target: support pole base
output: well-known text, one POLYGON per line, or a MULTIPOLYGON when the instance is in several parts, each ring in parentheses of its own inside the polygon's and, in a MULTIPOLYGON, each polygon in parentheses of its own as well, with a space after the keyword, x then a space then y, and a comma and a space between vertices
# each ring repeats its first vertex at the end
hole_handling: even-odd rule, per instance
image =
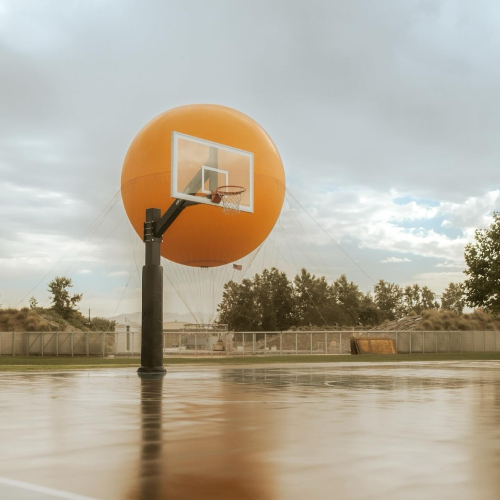
POLYGON ((153 367, 148 367, 140 366, 137 371, 139 375, 147 375, 162 376, 166 375, 167 371, 163 366, 153 367))

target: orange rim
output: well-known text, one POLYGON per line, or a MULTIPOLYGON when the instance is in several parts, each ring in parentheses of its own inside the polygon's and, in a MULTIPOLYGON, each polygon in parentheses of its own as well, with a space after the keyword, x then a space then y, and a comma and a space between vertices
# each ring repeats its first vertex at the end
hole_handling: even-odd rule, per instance
POLYGON ((244 187, 238 186, 226 185, 228 186, 222 186, 218 188, 217 187, 216 193, 221 197, 235 195, 243 194, 246 190, 244 187), (222 191, 225 190, 227 191, 222 191))

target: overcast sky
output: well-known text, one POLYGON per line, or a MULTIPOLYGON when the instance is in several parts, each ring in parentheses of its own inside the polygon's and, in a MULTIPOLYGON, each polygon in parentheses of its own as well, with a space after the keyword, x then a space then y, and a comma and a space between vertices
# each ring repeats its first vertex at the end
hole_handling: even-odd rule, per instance
MULTIPOLYGON (((129 230, 120 199, 100 226, 82 239, 85 231, 118 192, 122 161, 132 139, 145 123, 168 108, 190 103, 215 103, 233 107, 256 119, 272 137, 283 157, 289 190, 332 237, 341 243, 356 265, 289 198, 284 228, 295 223, 307 228, 301 238, 290 242, 298 248, 295 258, 280 263, 290 275, 302 264, 333 279, 343 272, 367 291, 380 277, 404 285, 415 282, 428 285, 439 294, 450 281, 462 280, 464 244, 471 239, 474 229, 488 225, 493 209, 500 209, 499 159, 500 91, 500 6, 495 1, 292 1, 253 1, 0 0, 0 210, 2 226, 0 237, 0 304, 14 307, 28 293, 45 304, 47 281, 57 274, 72 275, 76 290, 85 293, 81 308, 103 316, 140 310, 138 272, 143 251, 139 238, 129 230)), ((176 313, 186 311, 174 292, 167 285, 165 309, 176 313)))

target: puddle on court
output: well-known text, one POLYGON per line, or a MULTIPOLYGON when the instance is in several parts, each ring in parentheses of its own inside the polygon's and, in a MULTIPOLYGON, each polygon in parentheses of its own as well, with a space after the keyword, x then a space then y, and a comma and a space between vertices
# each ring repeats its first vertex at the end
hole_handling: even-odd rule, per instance
POLYGON ((1 447, 0 476, 103 500, 158 500, 217 499, 302 500, 415 499, 492 500, 500 497, 500 363, 470 363, 372 365, 311 365, 296 367, 236 368, 175 368, 163 379, 140 379, 132 370, 0 375, 1 447))

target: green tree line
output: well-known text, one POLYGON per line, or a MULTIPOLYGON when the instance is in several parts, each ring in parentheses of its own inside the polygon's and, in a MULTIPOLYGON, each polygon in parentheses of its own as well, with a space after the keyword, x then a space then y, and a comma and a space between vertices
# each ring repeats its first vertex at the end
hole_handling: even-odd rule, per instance
POLYGON ((441 308, 461 314, 465 304, 461 285, 451 283, 442 296, 440 305, 437 301, 435 294, 426 286, 421 287, 417 284, 401 287, 397 284, 379 280, 375 285, 372 292, 362 292, 357 285, 342 275, 330 284, 326 281, 325 277, 312 274, 303 268, 291 281, 285 273, 273 267, 239 283, 232 281, 226 283, 219 308, 218 322, 227 324, 236 331, 272 331, 285 330, 291 327, 310 326, 330 327, 339 326, 376 326, 386 320, 398 319, 410 314, 421 314, 424 310, 441 308))

